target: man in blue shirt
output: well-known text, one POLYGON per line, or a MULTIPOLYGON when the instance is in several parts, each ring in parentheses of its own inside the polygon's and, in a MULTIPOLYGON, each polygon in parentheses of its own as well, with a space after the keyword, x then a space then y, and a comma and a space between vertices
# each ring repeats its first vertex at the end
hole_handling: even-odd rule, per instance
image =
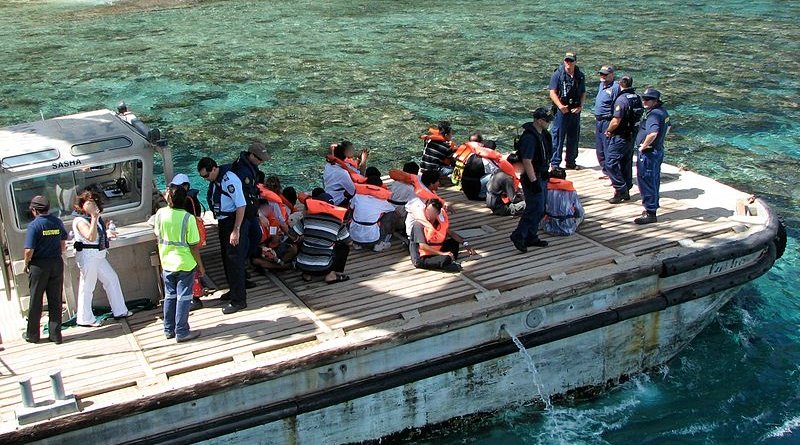
POLYGON ((576 54, 568 51, 565 55, 563 64, 558 67, 551 77, 549 85, 549 96, 556 109, 552 125, 552 157, 550 161, 552 167, 559 167, 562 159, 562 149, 566 146, 566 169, 577 169, 576 159, 578 154, 578 143, 580 132, 580 113, 586 98, 585 78, 584 73, 576 66, 576 54))
POLYGON ((226 167, 220 167, 212 158, 204 157, 198 162, 197 169, 200 176, 209 182, 209 188, 207 194, 208 203, 218 221, 218 231, 223 264, 230 290, 220 298, 231 302, 221 309, 224 314, 234 313, 247 307, 246 300, 245 268, 247 263, 249 248, 249 222, 245 217, 246 202, 241 181, 237 175, 226 167))
POLYGON ((615 192, 614 196, 607 201, 612 204, 616 204, 630 200, 629 192, 633 185, 632 176, 633 141, 641 114, 643 110, 641 100, 634 90, 632 77, 625 75, 619 80, 620 90, 619 97, 615 100, 612 118, 605 133, 608 138, 608 144, 606 150, 606 168, 615 192))
POLYGON ((659 205, 660 170, 664 154, 664 139, 670 128, 669 116, 660 98, 661 93, 653 87, 648 87, 641 95, 646 114, 639 127, 635 144, 638 149, 637 166, 637 181, 641 196, 644 209, 642 215, 633 221, 637 224, 647 224, 657 222, 656 212, 659 205))
POLYGON ((613 116, 613 105, 620 92, 619 83, 614 80, 614 67, 611 65, 603 65, 598 72, 600 79, 598 90, 595 101, 594 112, 596 120, 596 154, 598 162, 604 175, 599 179, 606 179, 608 174, 605 163, 606 152, 608 143, 608 138, 604 135, 613 116))
POLYGON ((48 328, 49 340, 57 344, 62 343, 61 328, 63 280, 64 265, 62 257, 67 237, 67 233, 61 220, 53 215, 49 215, 50 205, 49 200, 43 196, 35 196, 31 201, 29 208, 35 219, 27 225, 24 247, 24 259, 29 278, 30 299, 27 328, 24 338, 27 342, 38 343, 40 336, 40 323, 43 299, 45 292, 47 297, 49 321, 48 328))

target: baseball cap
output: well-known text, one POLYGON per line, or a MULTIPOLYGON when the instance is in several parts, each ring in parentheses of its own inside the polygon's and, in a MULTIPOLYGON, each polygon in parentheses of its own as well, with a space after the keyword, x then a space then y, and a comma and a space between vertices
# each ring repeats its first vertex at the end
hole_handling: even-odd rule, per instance
POLYGON ((564 59, 566 60, 568 59, 572 61, 576 61, 576 54, 573 52, 566 52, 564 59))
POLYGON ((30 203, 30 209, 40 211, 46 211, 50 209, 50 204, 49 200, 45 197, 41 195, 38 195, 33 197, 30 203))
POLYGON ((533 113, 533 119, 544 119, 549 122, 553 119, 552 115, 550 115, 548 110, 547 109, 543 107, 538 107, 540 108, 535 109, 533 113))
POLYGON ((598 74, 607 74, 612 73, 614 72, 614 68, 613 65, 603 65, 598 72, 598 74))
POLYGON ((271 158, 269 154, 266 149, 266 147, 263 143, 259 142, 253 142, 250 146, 248 151, 262 161, 266 161, 271 158))
POLYGON ((661 93, 653 87, 649 87, 645 89, 645 90, 641 95, 642 98, 660 100, 660 97, 661 93))
POLYGON ((333 199, 330 194, 326 193, 322 193, 320 194, 313 199, 315 199, 326 202, 330 204, 334 204, 333 199))
POLYGON ((186 174, 180 173, 175 175, 170 183, 172 185, 176 185, 181 186, 179 185, 187 184, 190 182, 188 177, 186 174))

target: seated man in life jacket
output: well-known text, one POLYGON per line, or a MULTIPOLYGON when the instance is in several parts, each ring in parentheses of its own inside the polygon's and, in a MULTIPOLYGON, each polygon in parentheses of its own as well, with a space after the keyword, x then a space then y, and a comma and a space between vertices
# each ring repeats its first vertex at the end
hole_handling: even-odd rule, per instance
POLYGON ((424 142, 423 151, 420 166, 421 172, 432 171, 436 171, 442 176, 448 178, 452 173, 454 169, 454 162, 453 155, 456 148, 455 143, 451 140, 452 130, 449 121, 440 121, 436 127, 429 128, 428 134, 419 136, 424 142))
POLYGON ((491 174, 487 185, 486 206, 491 209, 494 215, 503 216, 516 215, 522 212, 525 208, 525 202, 520 192, 518 175, 522 172, 523 167, 521 161, 515 153, 511 153, 507 157, 504 161, 513 168, 509 169, 504 163, 503 169, 499 168, 491 174))
POLYGON ((571 181, 565 179, 550 177, 547 186, 547 196, 545 210, 545 215, 539 226, 547 233, 560 236, 568 236, 577 232, 578 227, 584 218, 584 211, 577 193, 571 181))
POLYGON ((341 142, 331 145, 331 155, 333 155, 337 147, 343 147, 345 157, 343 161, 350 170, 361 175, 368 176, 367 171, 367 166, 366 166, 369 155, 369 149, 365 148, 362 149, 358 157, 355 156, 355 148, 353 142, 346 140, 342 140, 341 142))
POLYGON ((355 193, 355 182, 365 182, 366 178, 352 170, 345 162, 346 156, 344 142, 336 145, 333 150, 333 155, 326 157, 326 163, 323 172, 323 184, 325 192, 331 196, 336 206, 348 207, 350 200, 355 193))
POLYGON ((470 255, 476 252, 457 234, 449 230, 449 220, 440 199, 432 197, 424 202, 418 198, 406 204, 409 216, 412 220, 408 231, 409 241, 409 251, 412 263, 417 268, 457 272, 461 270, 460 266, 455 262, 458 258, 460 246, 462 242, 470 255))
POLYGON ((300 249, 295 261, 297 267, 302 273, 303 281, 311 281, 314 275, 323 275, 326 283, 331 284, 349 280, 349 276, 343 273, 352 243, 349 232, 344 220, 347 209, 333 205, 333 197, 324 192, 318 194, 315 190, 311 197, 306 199, 305 203, 306 209, 305 215, 290 229, 290 235, 300 243, 300 249))
MULTIPOLYGON (((395 206, 399 217, 399 221, 403 221, 407 214, 405 206, 408 202, 416 197, 414 190, 414 185, 404 181, 394 180, 389 186, 389 190, 393 193, 388 201, 395 206)), ((403 167, 402 172, 415 177, 418 175, 420 167, 417 163, 412 161, 404 164, 403 167)))
POLYGON ((492 173, 498 170, 501 154, 495 150, 497 144, 493 141, 483 140, 478 133, 478 141, 471 141, 465 144, 468 151, 464 165, 461 181, 462 190, 467 198, 471 200, 482 200, 486 199, 486 192, 487 184, 492 173))
POLYGON ((382 187, 383 183, 379 176, 368 176, 366 184, 356 184, 356 194, 351 200, 350 206, 353 210, 352 220, 349 226, 350 235, 356 246, 371 248, 376 252, 380 252, 391 247, 390 239, 397 220, 397 214, 394 205, 388 202, 392 192, 382 187))

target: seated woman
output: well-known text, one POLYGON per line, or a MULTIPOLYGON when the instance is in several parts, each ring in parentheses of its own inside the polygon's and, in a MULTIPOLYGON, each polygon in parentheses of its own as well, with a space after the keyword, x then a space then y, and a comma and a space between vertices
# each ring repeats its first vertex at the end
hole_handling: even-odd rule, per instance
POLYGON ((390 239, 397 220, 397 214, 394 205, 388 202, 392 192, 382 187, 382 182, 379 176, 368 176, 366 184, 356 184, 356 193, 351 200, 350 206, 353 210, 352 221, 349 226, 350 235, 355 244, 362 247, 371 248, 376 252, 380 252, 391 247, 390 239))
POLYGON ((344 220, 347 209, 333 205, 333 199, 328 193, 312 193, 312 197, 305 200, 306 211, 304 217, 291 228, 291 236, 300 242, 300 249, 296 259, 296 266, 302 273, 303 281, 311 281, 313 275, 323 275, 326 283, 331 284, 349 280, 350 276, 343 274, 352 241, 344 220))
POLYGON ((261 200, 258 213, 258 217, 262 234, 259 245, 251 259, 251 263, 258 268, 274 270, 286 269, 291 267, 291 262, 297 254, 297 249, 294 243, 289 237, 289 217, 292 207, 290 201, 275 191, 280 189, 280 184, 277 177, 268 177, 265 182, 266 186, 259 183, 258 187, 261 200))
POLYGON ((486 205, 491 210, 494 215, 503 216, 516 215, 521 213, 525 208, 525 203, 520 192, 519 181, 517 174, 522 171, 522 164, 516 154, 512 153, 504 160, 508 165, 502 164, 502 169, 499 169, 492 173, 487 184, 486 205))

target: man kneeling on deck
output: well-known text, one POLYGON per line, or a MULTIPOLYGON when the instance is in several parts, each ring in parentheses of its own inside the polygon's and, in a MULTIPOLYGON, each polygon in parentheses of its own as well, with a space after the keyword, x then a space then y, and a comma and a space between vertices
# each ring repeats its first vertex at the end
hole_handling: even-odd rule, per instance
POLYGON ((455 261, 458 257, 459 249, 462 242, 470 255, 476 252, 457 234, 449 230, 449 220, 440 199, 432 198, 424 202, 418 199, 411 202, 407 205, 409 215, 414 219, 409 229, 409 250, 413 266, 418 268, 435 269, 451 272, 457 272, 462 269, 455 261))

